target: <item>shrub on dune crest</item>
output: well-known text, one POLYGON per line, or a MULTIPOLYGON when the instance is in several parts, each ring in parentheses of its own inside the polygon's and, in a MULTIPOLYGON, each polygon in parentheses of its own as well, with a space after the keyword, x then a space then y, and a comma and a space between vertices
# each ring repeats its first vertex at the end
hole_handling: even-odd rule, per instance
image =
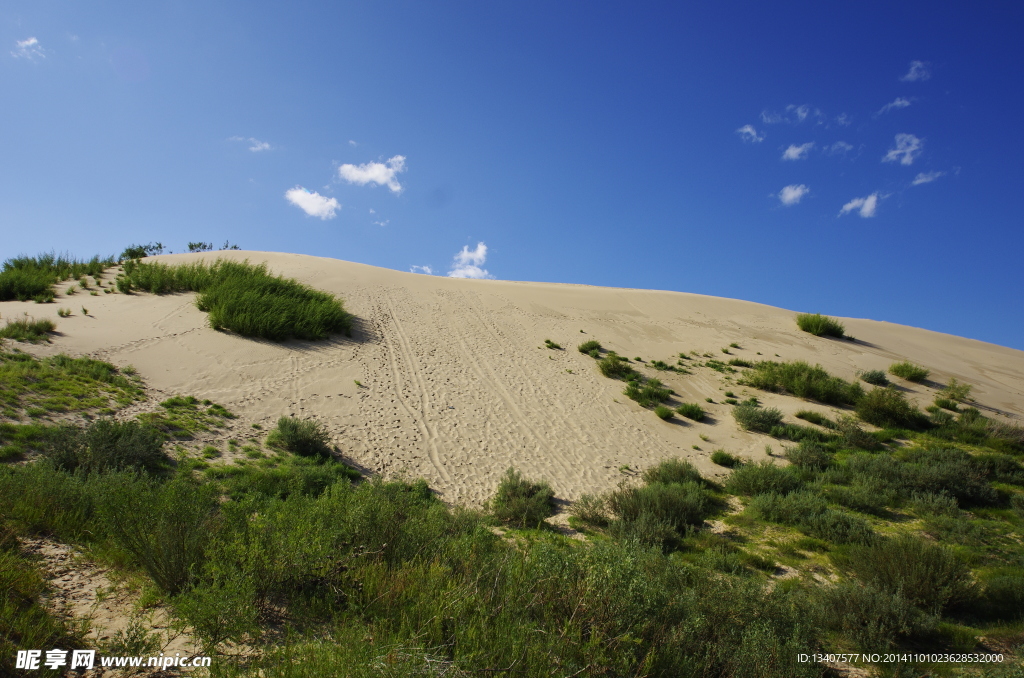
POLYGON ((914 364, 908 361, 904 361, 899 363, 895 363, 889 367, 889 373, 913 382, 922 382, 929 376, 930 371, 925 368, 914 364))
POLYGON ((815 313, 815 314, 802 313, 797 315, 796 321, 800 329, 816 336, 830 336, 842 339, 845 335, 845 328, 843 324, 832 318, 815 313))

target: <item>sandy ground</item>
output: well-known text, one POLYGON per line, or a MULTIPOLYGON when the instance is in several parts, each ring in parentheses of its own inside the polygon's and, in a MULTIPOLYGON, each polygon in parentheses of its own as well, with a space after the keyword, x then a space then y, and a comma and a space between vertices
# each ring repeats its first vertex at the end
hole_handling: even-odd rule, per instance
MULTIPOLYGON (((704 403, 706 396, 721 404, 727 389, 741 397, 754 393, 706 367, 685 375, 639 368, 671 385, 682 401, 702 403, 712 416, 702 424, 680 419, 664 423, 622 395, 623 383, 602 377, 592 359, 575 351, 576 344, 592 338, 626 356, 674 363, 679 351, 709 353, 715 358, 807 360, 851 381, 860 370, 883 369, 906 358, 931 369, 931 381, 922 385, 900 383, 922 407, 951 376, 970 384, 986 414, 1020 422, 1024 413, 1024 352, 925 330, 862 319, 842 319, 855 342, 817 338, 796 329, 793 311, 747 302, 684 293, 486 280, 460 280, 412 274, 324 258, 259 251, 160 256, 167 263, 220 256, 268 263, 271 270, 339 295, 358 320, 354 336, 322 342, 269 343, 213 331, 191 295, 114 294, 59 296, 56 304, 0 302, 0 316, 53 317, 59 328, 52 344, 24 349, 39 354, 86 355, 137 368, 158 400, 177 393, 212 399, 238 414, 237 435, 259 422, 266 432, 282 414, 316 418, 328 427, 343 455, 367 472, 425 478, 450 502, 478 505, 491 495, 503 470, 513 465, 529 477, 549 481, 561 500, 612 489, 626 476, 668 457, 686 457, 711 476, 724 472, 708 458, 718 447, 747 458, 764 458, 766 444, 781 452, 778 440, 737 430, 728 405, 704 403), (547 338, 564 346, 564 351, 543 348, 547 338), (720 350, 734 341, 742 347, 725 356, 720 350), (71 318, 57 318, 58 307, 72 308, 71 318)), ((831 410, 790 397, 759 393, 763 403, 791 415, 799 409, 831 410)))

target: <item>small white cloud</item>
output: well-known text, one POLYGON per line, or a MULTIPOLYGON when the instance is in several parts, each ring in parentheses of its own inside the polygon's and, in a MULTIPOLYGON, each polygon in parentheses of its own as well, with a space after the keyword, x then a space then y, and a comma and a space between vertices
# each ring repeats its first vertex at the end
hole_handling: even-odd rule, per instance
POLYGON ((415 273, 419 273, 429 275, 433 275, 432 267, 428 265, 420 266, 414 265, 410 267, 410 272, 415 273))
POLYGON ((852 121, 850 117, 845 112, 835 117, 835 123, 840 126, 844 127, 850 125, 852 121))
POLYGON ((921 61, 915 60, 910 62, 909 71, 899 79, 906 82, 929 80, 930 76, 930 63, 921 61))
POLYGON ((882 162, 890 162, 899 161, 901 164, 909 166, 921 154, 923 147, 923 140, 911 134, 897 134, 895 137, 896 147, 888 151, 886 155, 882 158, 882 162))
POLYGON ((229 137, 229 141, 233 141, 244 142, 248 144, 248 150, 255 152, 265 151, 271 149, 271 145, 267 142, 266 142, 250 137, 249 138, 238 136, 229 137))
POLYGON ((841 216, 856 210, 862 218, 870 218, 875 216, 879 199, 879 194, 875 192, 866 197, 853 199, 844 205, 841 209, 839 216, 841 216))
POLYGON ((814 142, 808 142, 799 146, 795 145, 791 145, 783 152, 781 159, 784 160, 797 160, 806 158, 811 148, 814 146, 814 142))
POLYGON ((805 105, 798 106, 794 105, 788 105, 785 111, 795 114, 798 122, 803 122, 808 116, 810 112, 809 106, 805 105))
POLYGON ((451 269, 447 275, 454 278, 489 279, 495 277, 482 267, 486 261, 487 247, 484 242, 479 242, 472 252, 466 245, 455 255, 451 269))
POLYGON ((945 175, 947 173, 940 171, 932 171, 925 173, 919 173, 912 182, 912 185, 918 185, 930 183, 945 175))
POLYGON ((318 217, 323 220, 334 218, 336 212, 341 206, 335 198, 328 198, 316 192, 311 192, 299 185, 285 192, 285 197, 289 202, 305 211, 308 215, 318 217))
POLYGON ((390 222, 390 220, 380 220, 372 222, 376 225, 383 227, 387 226, 390 222))
POLYGON ((376 212, 373 208, 369 208, 369 213, 372 214, 376 214, 376 212))
POLYGON ((45 51, 34 36, 27 39, 15 42, 16 48, 10 53, 14 58, 33 60, 37 58, 45 58, 45 51))
POLYGON ((810 190, 807 186, 802 184, 798 185, 787 185, 779 192, 778 197, 783 205, 790 206, 798 204, 801 200, 810 190))
POLYGON ((840 140, 825 148, 825 152, 829 155, 844 155, 855 148, 854 146, 846 142, 840 140))
POLYGON ((765 136, 762 134, 758 134, 757 130, 752 125, 748 124, 736 130, 736 133, 740 135, 742 140, 745 142, 758 143, 764 140, 765 136))
POLYGON ((905 98, 897 97, 895 100, 882 107, 875 115, 883 115, 894 109, 899 109, 907 107, 911 105, 911 101, 905 98))
POLYGON ((359 144, 355 141, 350 139, 349 141, 348 139, 348 144, 353 147, 357 147, 358 145, 359 144))
POLYGON ((372 183, 380 185, 387 185, 392 192, 397 193, 402 192, 402 187, 395 176, 404 171, 406 158, 400 155, 395 155, 384 163, 371 162, 360 165, 344 164, 339 167, 339 176, 350 183, 361 185, 372 183))

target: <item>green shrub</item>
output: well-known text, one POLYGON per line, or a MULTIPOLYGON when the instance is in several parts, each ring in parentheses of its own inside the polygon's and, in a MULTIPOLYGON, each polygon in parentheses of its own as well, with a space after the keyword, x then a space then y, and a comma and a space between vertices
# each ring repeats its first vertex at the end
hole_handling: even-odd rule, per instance
POLYGON ((830 336, 842 339, 845 335, 845 328, 842 323, 832 318, 815 313, 816 314, 801 313, 796 316, 796 321, 799 328, 804 331, 812 334, 816 336, 830 336))
POLYGON ((788 460, 797 467, 818 470, 826 468, 831 463, 831 455, 819 444, 813 441, 803 441, 796 447, 787 449, 785 455, 788 460))
POLYGON ((861 379, 867 383, 877 386, 888 386, 890 382, 886 376, 885 372, 881 370, 872 370, 863 372, 860 376, 861 379))
POLYGON ((767 391, 786 393, 832 405, 842 406, 855 404, 863 395, 863 390, 859 384, 847 382, 840 378, 831 376, 820 365, 812 366, 802 361, 782 363, 771 361, 763 361, 756 364, 754 369, 744 375, 743 383, 767 391))
POLYGON ((705 416, 705 411, 701 406, 695 403, 682 403, 676 408, 676 412, 683 416, 696 421, 702 421, 705 416))
POLYGON ((938 614, 949 607, 969 602, 976 594, 974 582, 969 567, 946 548, 909 535, 877 540, 873 543, 851 547, 847 554, 847 564, 859 579, 892 594, 899 593, 911 603, 927 613, 938 614))
POLYGON ((593 340, 589 340, 578 345, 578 352, 585 354, 590 354, 595 351, 600 351, 602 347, 599 341, 593 340))
POLYGON ((779 467, 766 460, 758 463, 743 465, 734 471, 727 482, 726 487, 732 493, 746 495, 755 495, 773 493, 784 495, 795 491, 801 488, 803 484, 799 477, 788 469, 779 467))
POLYGON ((955 401, 950 399, 938 397, 934 401, 936 406, 940 408, 948 410, 952 412, 958 412, 959 410, 958 403, 955 401))
POLYGON ((818 425, 827 428, 834 429, 836 426, 834 422, 827 417, 817 412, 806 410, 801 410, 794 415, 795 417, 818 425))
POLYGON ((919 515, 924 516, 956 516, 960 512, 957 501, 955 498, 945 494, 938 494, 929 492, 921 493, 914 492, 911 496, 909 507, 919 515))
POLYGON ((818 588, 813 600, 813 619, 821 628, 840 633, 854 641, 856 648, 878 648, 883 651, 893 648, 901 639, 925 634, 933 630, 937 622, 936 618, 924 614, 916 608, 899 592, 893 592, 855 582, 845 582, 834 586, 818 588))
POLYGON ((931 371, 907 361, 892 364, 888 369, 889 373, 912 382, 923 382, 929 375, 931 371))
POLYGON ((266 442, 268 446, 280 448, 304 456, 315 456, 326 458, 331 456, 330 436, 325 427, 318 422, 311 420, 301 420, 285 416, 278 419, 276 428, 268 435, 266 442))
POLYGON ((553 501, 554 493, 546 482, 537 483, 526 479, 514 468, 509 468, 501 479, 494 495, 488 503, 488 509, 497 520, 521 527, 537 527, 548 517, 553 514, 553 501))
POLYGON ((0 330, 0 340, 5 339, 31 343, 50 342, 48 334, 56 330, 56 325, 51 319, 30 319, 26 317, 18 319, 8 319, 5 327, 0 330))
POLYGON ((811 492, 801 490, 783 494, 773 492, 756 494, 749 502, 748 509, 752 514, 765 520, 794 526, 809 535, 818 539, 843 544, 869 542, 873 537, 873 532, 868 522, 862 518, 829 508, 825 499, 811 492))
POLYGON ((131 259, 140 259, 149 256, 153 256, 161 254, 165 247, 159 242, 145 245, 131 245, 125 248, 118 258, 119 261, 125 261, 131 259))
POLYGON ((555 350, 560 350, 562 347, 558 344, 554 342, 549 339, 544 339, 544 343, 547 348, 555 350))
POLYGON ((987 581, 984 586, 983 603, 980 607, 984 615, 991 619, 1012 623, 1024 620, 1024 576, 1019 575, 997 576, 987 581))
POLYGON ((830 500, 840 505, 860 512, 881 515, 886 514, 886 508, 897 503, 898 495, 895 490, 868 482, 860 482, 846 486, 836 486, 828 488, 827 495, 830 500))
POLYGON ((582 494, 578 500, 573 503, 570 509, 570 515, 585 524, 590 526, 602 528, 607 526, 609 521, 606 502, 604 498, 598 496, 587 494, 582 494))
POLYGON ((617 379, 624 379, 636 373, 630 365, 627 360, 614 353, 610 353, 604 357, 598 360, 598 368, 605 377, 617 379))
POLYGON ((755 366, 753 362, 743 359, 735 358, 728 361, 728 365, 733 366, 748 368, 752 368, 755 366))
POLYGON ((614 491, 609 495, 608 502, 609 509, 624 522, 635 522, 644 516, 663 522, 681 534, 687 525, 700 525, 713 508, 707 491, 701 483, 688 481, 681 483, 650 483, 641 487, 625 488, 614 491))
POLYGON ((737 423, 742 429, 766 433, 770 432, 772 428, 781 424, 783 416, 780 410, 773 408, 762 408, 754 404, 745 402, 736 406, 732 412, 737 423))
POLYGON ((742 463, 741 459, 720 449, 713 452, 710 458, 712 462, 718 465, 729 468, 736 467, 742 463))
POLYGON ((98 275, 114 263, 111 258, 102 259, 95 257, 88 261, 82 261, 53 253, 31 257, 17 257, 5 261, 0 272, 0 301, 17 300, 21 301, 34 300, 43 303, 53 300, 54 294, 51 287, 59 281, 78 278, 85 274, 98 275))
POLYGON ((882 428, 896 428, 921 429, 927 426, 927 419, 916 407, 907 400, 903 393, 891 387, 874 389, 868 393, 856 404, 855 411, 860 418, 869 423, 882 428))
POLYGON ((294 280, 272 276, 265 266, 217 259, 214 263, 196 262, 171 266, 164 264, 130 260, 124 266, 124 284, 118 281, 119 290, 126 292, 134 288, 156 294, 190 291, 198 292, 197 307, 208 314, 211 327, 232 331, 243 336, 282 341, 291 338, 321 340, 334 333, 351 333, 352 318, 333 295, 313 289, 294 280))
POLYGON ((973 466, 980 470, 989 480, 1020 485, 1024 485, 1024 466, 1013 457, 1007 454, 997 453, 981 453, 973 456, 971 461, 973 466))
POLYGON ((169 469, 171 460, 163 450, 163 436, 155 429, 132 420, 122 422, 100 418, 84 428, 66 425, 59 427, 49 439, 44 450, 45 456, 58 468, 68 472, 80 471, 87 474, 119 470, 135 470, 153 474, 161 474, 169 469))
POLYGON ((956 378, 951 378, 949 382, 940 392, 942 397, 957 402, 964 402, 970 399, 972 385, 960 383, 956 378))
MULTIPOLYGON (((643 407, 650 407, 666 401, 671 397, 671 390, 663 386, 659 380, 655 379, 650 379, 640 385, 638 380, 630 381, 624 391, 624 395, 635 401, 643 407)), ((664 409, 671 413, 671 409, 665 408, 664 409)))
POLYGON ((674 417, 674 411, 670 408, 663 405, 658 405, 654 410, 655 415, 663 420, 668 420, 674 417))
POLYGON ((690 462, 676 458, 670 458, 662 461, 655 466, 648 468, 643 475, 643 480, 649 484, 679 484, 691 482, 701 483, 705 482, 699 472, 690 462))

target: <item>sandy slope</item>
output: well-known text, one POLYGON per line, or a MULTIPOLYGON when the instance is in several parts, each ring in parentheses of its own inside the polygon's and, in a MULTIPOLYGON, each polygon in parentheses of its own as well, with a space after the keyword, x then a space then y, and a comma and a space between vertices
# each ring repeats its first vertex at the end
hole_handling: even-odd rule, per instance
MULTIPOLYGON (((547 479, 562 500, 612 488, 622 479, 621 465, 642 469, 668 456, 686 456, 710 474, 723 470, 707 461, 711 451, 719 447, 746 457, 761 457, 771 438, 737 431, 727 404, 707 405, 713 419, 705 423, 663 422, 621 395, 622 383, 601 377, 592 360, 574 350, 579 342, 593 338, 624 355, 674 362, 677 352, 706 351, 723 360, 720 348, 736 341, 735 357, 805 359, 849 380, 860 370, 882 369, 904 357, 932 369, 932 385, 908 385, 910 396, 927 405, 938 385, 953 377, 974 385, 976 398, 989 412, 1019 420, 1024 414, 1024 352, 934 332, 867 320, 843 319, 857 343, 816 338, 797 330, 791 311, 753 303, 682 293, 519 282, 459 280, 411 274, 324 258, 259 251, 160 256, 167 263, 219 256, 269 263, 271 270, 340 295, 359 321, 354 336, 320 343, 292 342, 282 345, 244 339, 210 329, 190 294, 159 297, 146 294, 59 297, 56 305, 1 303, 0 312, 6 319, 26 311, 38 317, 53 315, 60 333, 52 345, 32 350, 40 354, 86 354, 122 365, 134 365, 159 394, 191 394, 220 402, 249 421, 269 427, 283 413, 316 418, 328 425, 339 448, 352 460, 370 471, 424 477, 450 501, 475 504, 487 499, 504 469, 513 464, 530 477, 547 479), (71 307, 75 314, 66 320, 55 317, 58 306, 71 307), (546 337, 566 347, 563 352, 542 348, 546 337), (83 303, 91 315, 79 314, 83 303)), ((665 380, 686 401, 722 400, 724 391, 748 392, 704 367, 688 376, 642 369, 665 380)), ((762 401, 789 414, 804 408, 829 410, 794 398, 761 394, 762 401)))

